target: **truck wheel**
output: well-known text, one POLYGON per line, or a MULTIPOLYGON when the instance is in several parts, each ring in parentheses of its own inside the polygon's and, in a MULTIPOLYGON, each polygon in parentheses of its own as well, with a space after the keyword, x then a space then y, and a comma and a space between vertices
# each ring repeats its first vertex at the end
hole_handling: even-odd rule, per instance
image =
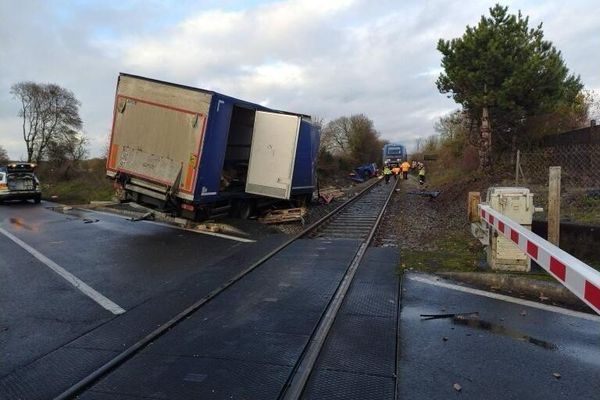
POLYGON ((240 216, 240 211, 241 201, 239 200, 234 200, 230 202, 229 216, 235 218, 241 217, 240 216))
POLYGON ((256 210, 256 206, 255 201, 251 200, 244 200, 240 202, 239 207, 239 217, 242 219, 248 219, 254 215, 256 210))
POLYGON ((41 195, 37 195, 34 199, 34 203, 36 204, 40 204, 41 200, 41 195))

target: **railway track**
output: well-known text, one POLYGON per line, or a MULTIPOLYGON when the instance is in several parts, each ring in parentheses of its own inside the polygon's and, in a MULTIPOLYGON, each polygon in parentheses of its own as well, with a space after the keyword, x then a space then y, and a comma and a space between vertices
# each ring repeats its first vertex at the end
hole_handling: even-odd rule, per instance
POLYGON ((277 248, 249 267, 184 310, 137 342, 60 394, 54 399, 72 399, 115 370, 164 334, 195 314, 205 306, 256 270, 265 265, 280 252, 300 239, 319 239, 326 240, 347 239, 355 248, 354 256, 341 278, 333 295, 326 306, 281 391, 278 398, 287 400, 300 398, 312 372, 321 350, 363 257, 374 236, 395 187, 395 182, 387 185, 380 181, 374 181, 371 185, 299 234, 277 248))

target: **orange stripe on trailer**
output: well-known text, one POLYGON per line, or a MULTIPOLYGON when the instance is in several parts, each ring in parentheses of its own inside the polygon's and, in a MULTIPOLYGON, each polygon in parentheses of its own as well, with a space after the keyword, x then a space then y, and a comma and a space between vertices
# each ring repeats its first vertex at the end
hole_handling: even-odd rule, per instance
POLYGON ((198 156, 195 154, 191 154, 188 163, 185 180, 184 187, 186 190, 191 191, 193 182, 194 175, 194 171, 197 164, 197 162, 198 156))
POLYGON ((186 177, 184 185, 184 189, 188 190, 189 192, 191 189, 193 173, 193 166, 189 165, 188 166, 186 174, 186 177))
POLYGON ((109 153, 108 167, 114 169, 116 163, 118 151, 118 145, 116 144, 112 144, 111 146, 110 155, 109 153))

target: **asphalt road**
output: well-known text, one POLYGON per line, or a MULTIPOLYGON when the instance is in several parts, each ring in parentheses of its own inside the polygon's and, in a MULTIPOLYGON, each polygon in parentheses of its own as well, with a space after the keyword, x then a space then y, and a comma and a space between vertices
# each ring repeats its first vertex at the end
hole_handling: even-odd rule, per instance
POLYGON ((530 303, 515 299, 505 302, 504 297, 445 284, 439 279, 407 272, 403 279, 402 306, 400 322, 399 398, 422 399, 444 399, 451 398, 478 399, 600 399, 600 317, 530 303), (478 317, 423 319, 420 314, 444 314, 478 312, 478 317), (460 392, 453 388, 454 384, 460 385, 460 392))
MULTIPOLYGON (((89 212, 57 213, 42 205, 16 203, 0 207, 0 398, 12 399, 45 399, 53 397, 214 289, 288 238, 280 234, 264 234, 251 244, 144 222, 129 222, 119 217, 89 212)), ((382 250, 371 253, 386 260, 384 264, 375 259, 360 269, 310 380, 305 398, 393 398, 394 379, 399 398, 422 399, 470 398, 475 399, 597 399, 600 392, 600 318, 456 286, 428 276, 405 273, 399 293, 391 255, 382 250), (423 319, 420 314, 445 314, 478 312, 458 318, 423 319)), ((216 385, 222 393, 247 394, 247 389, 266 390, 259 398, 275 398, 333 290, 345 263, 352 257, 351 248, 335 241, 314 246, 306 240, 289 249, 269 264, 246 277, 111 374, 85 394, 89 398, 109 399, 145 395, 161 398, 188 398, 198 392, 218 397, 209 385, 216 385)))
MULTIPOLYGON (((266 235, 255 243, 246 243, 145 222, 131 222, 119 217, 91 212, 72 211, 68 214, 57 213, 48 208, 54 204, 13 203, 0 206, 0 349, 2 355, 0 365, 0 384, 19 381, 52 365, 44 362, 54 353, 66 347, 81 348, 86 346, 106 352, 118 351, 168 319, 216 287, 286 239, 283 235, 266 235), (123 313, 105 308, 98 296, 121 308, 123 313), (81 285, 91 288, 93 295, 81 285)), ((88 367, 101 361, 91 360, 88 367)))

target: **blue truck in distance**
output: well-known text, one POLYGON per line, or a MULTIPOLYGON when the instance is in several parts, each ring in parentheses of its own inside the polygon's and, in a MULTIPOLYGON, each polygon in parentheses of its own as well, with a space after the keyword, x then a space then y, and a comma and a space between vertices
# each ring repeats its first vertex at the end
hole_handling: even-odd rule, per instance
POLYGON ((113 179, 122 199, 145 204, 190 219, 202 219, 225 212, 247 218, 262 204, 282 199, 300 203, 309 201, 316 186, 316 164, 320 134, 307 115, 276 110, 207 90, 121 73, 118 78, 113 115, 112 129, 107 162, 107 176, 113 179))
POLYGON ((405 145, 394 143, 385 144, 383 148, 383 156, 382 161, 384 166, 387 165, 389 166, 393 164, 399 164, 408 159, 407 158, 407 154, 405 145))

